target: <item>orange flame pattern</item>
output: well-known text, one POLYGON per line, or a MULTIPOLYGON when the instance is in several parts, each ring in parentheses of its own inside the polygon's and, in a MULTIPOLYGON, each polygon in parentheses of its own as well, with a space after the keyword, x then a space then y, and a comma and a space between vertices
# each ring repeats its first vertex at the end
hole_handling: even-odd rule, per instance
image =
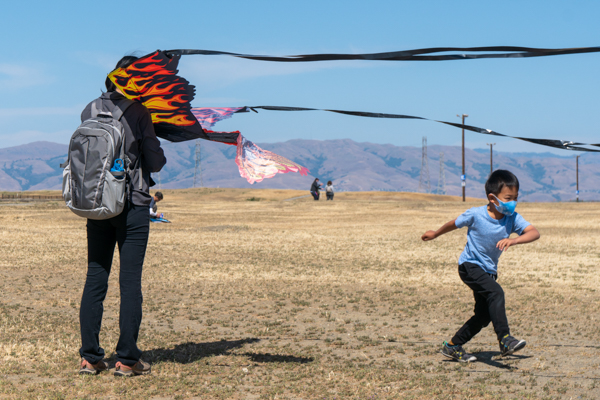
POLYGON ((163 52, 157 51, 136 61, 128 67, 115 69, 107 77, 130 99, 139 101, 150 111, 153 123, 163 123, 170 124, 180 127, 190 127, 197 125, 196 129, 202 134, 202 129, 191 112, 191 102, 194 98, 195 88, 185 79, 177 75, 177 68, 180 56, 167 57, 163 52))

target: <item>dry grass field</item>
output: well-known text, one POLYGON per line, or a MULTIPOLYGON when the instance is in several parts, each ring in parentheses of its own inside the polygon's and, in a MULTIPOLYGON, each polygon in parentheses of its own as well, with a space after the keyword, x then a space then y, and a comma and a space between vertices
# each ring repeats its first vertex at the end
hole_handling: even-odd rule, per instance
MULTIPOLYGON (((535 243, 511 248, 501 257, 499 281, 506 291, 508 315, 513 334, 528 341, 527 347, 517 355, 501 359, 492 327, 485 328, 465 349, 475 353, 480 361, 466 365, 450 361, 439 354, 440 347, 471 314, 473 302, 469 289, 459 280, 456 262, 466 240, 466 230, 456 231, 425 244, 419 237, 426 229, 435 229, 470 207, 484 203, 473 199, 465 205, 455 198, 401 193, 337 193, 334 202, 314 201, 306 196, 306 191, 211 189, 164 191, 165 200, 158 205, 172 224, 152 224, 144 274, 144 316, 139 344, 153 368, 153 375, 120 380, 108 372, 91 378, 77 375, 79 339, 78 309, 86 272, 85 221, 71 213, 60 202, 0 203, 0 398, 63 399, 231 399, 600 399, 600 276, 598 272, 600 249, 600 203, 520 204, 517 210, 538 228, 542 237, 535 243)), ((100 339, 114 367, 114 350, 118 336, 118 261, 115 257, 100 339)))

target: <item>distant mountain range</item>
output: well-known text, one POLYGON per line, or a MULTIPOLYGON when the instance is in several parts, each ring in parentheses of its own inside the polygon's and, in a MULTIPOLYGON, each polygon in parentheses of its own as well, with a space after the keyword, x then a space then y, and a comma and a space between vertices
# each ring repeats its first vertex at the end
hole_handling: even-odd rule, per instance
MULTIPOLYGON (((259 143, 261 147, 286 157, 310 169, 310 176, 304 177, 294 173, 282 174, 251 186, 240 176, 235 161, 235 147, 201 140, 201 154, 202 184, 207 187, 308 189, 316 176, 324 183, 332 179, 336 191, 427 191, 426 178, 420 188, 422 149, 417 147, 402 147, 385 144, 361 143, 347 140, 293 140, 281 143, 259 143)), ((501 153, 494 153, 494 168, 509 169, 517 175, 521 184, 520 201, 571 201, 575 199, 575 153, 565 152, 565 157, 549 153, 501 153)), ((47 142, 36 142, 0 150, 0 191, 61 189, 62 173, 59 164, 66 159, 67 145, 47 142)), ((168 162, 162 173, 153 175, 154 180, 160 183, 160 188, 188 188, 193 186, 195 159, 195 142, 163 143, 168 162)), ((461 147, 432 145, 428 147, 429 192, 437 194, 440 174, 440 156, 443 152, 443 170, 445 177, 445 193, 451 195, 460 195, 461 147)), ((467 196, 485 198, 483 186, 490 170, 488 149, 466 149, 467 196)), ((586 201, 600 201, 600 154, 586 153, 579 158, 580 199, 586 201)), ((197 177, 197 186, 200 186, 200 173, 197 177)))

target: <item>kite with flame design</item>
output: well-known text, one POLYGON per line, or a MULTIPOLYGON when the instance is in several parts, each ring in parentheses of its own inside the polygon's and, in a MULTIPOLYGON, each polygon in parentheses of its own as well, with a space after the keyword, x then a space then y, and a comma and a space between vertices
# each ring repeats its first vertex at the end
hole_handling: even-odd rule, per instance
POLYGON ((183 78, 177 75, 180 55, 169 56, 164 52, 158 50, 137 60, 128 67, 115 69, 107 76, 127 98, 141 102, 150 111, 156 134, 158 137, 174 142, 201 139, 209 140, 237 146, 236 162, 241 176, 247 179, 249 183, 259 182, 266 178, 270 178, 279 173, 298 172, 302 175, 308 175, 308 169, 274 153, 262 149, 243 137, 239 131, 231 132, 217 132, 209 130, 217 121, 230 117, 233 113, 247 111, 246 107, 232 108, 192 108, 191 103, 195 94, 195 87, 183 78))

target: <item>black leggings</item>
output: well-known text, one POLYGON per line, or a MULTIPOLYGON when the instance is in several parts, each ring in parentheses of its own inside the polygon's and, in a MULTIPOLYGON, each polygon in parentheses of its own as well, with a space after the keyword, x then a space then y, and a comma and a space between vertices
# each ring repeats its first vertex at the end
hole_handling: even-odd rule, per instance
POLYGON ((452 343, 456 345, 461 345, 467 343, 483 328, 492 321, 498 340, 502 339, 505 335, 510 334, 505 307, 505 299, 504 292, 500 285, 496 282, 496 275, 491 275, 486 272, 478 265, 466 262, 459 266, 459 274, 462 281, 472 289, 475 301, 474 314, 458 331, 452 339, 452 343))
POLYGON ((134 365, 140 358, 142 353, 137 346, 137 342, 142 316, 142 288, 141 284, 142 270, 149 234, 149 206, 139 206, 128 203, 121 214, 108 220, 88 220, 87 225, 88 257, 88 271, 81 302, 80 317, 82 344, 79 354, 93 365, 104 358, 105 352, 98 342, 103 312, 103 304, 107 291, 115 244, 118 244, 120 257, 120 271, 119 275, 120 293, 120 309, 119 322, 120 334, 116 349, 116 359, 126 365, 134 365))

